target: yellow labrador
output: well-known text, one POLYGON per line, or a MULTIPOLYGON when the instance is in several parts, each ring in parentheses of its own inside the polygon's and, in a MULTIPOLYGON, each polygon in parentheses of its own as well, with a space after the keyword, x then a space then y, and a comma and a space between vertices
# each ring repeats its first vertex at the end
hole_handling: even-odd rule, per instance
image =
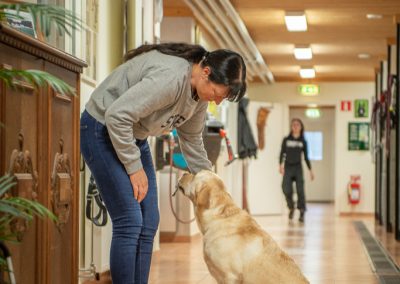
POLYGON ((247 212, 237 207, 225 189, 224 183, 217 175, 210 171, 202 171, 195 175, 185 173, 180 179, 177 186, 194 204, 195 215, 198 226, 203 235, 203 245, 204 258, 210 272, 218 283, 271 284, 290 284, 309 283, 296 264, 256 222, 247 212))

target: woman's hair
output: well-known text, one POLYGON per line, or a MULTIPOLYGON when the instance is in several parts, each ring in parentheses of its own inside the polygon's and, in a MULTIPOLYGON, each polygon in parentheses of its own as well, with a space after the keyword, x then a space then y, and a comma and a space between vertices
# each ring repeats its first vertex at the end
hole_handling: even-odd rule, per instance
MULTIPOLYGON (((297 118, 293 118, 291 121, 291 127, 294 121, 295 122, 299 122, 301 126, 300 137, 303 138, 304 138, 304 125, 301 119, 297 118)), ((292 135, 292 128, 290 131, 290 135, 292 135)))
POLYGON ((196 64, 200 64, 201 67, 209 67, 211 71, 209 77, 210 81, 216 84, 221 84, 227 86, 229 90, 227 98, 229 101, 238 102, 245 94, 247 86, 246 85, 246 67, 243 59, 241 55, 235 52, 225 49, 221 49, 209 52, 202 46, 182 43, 164 43, 162 44, 153 44, 143 45, 135 49, 130 51, 125 55, 124 60, 127 61, 140 54, 154 50, 156 50, 164 54, 175 56, 183 58, 192 63, 196 64))

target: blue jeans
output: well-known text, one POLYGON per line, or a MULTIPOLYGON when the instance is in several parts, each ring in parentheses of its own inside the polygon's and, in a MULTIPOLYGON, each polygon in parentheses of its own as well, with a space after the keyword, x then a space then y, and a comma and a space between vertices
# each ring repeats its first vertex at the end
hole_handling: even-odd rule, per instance
POLYGON ((147 283, 148 279, 151 261, 153 242, 159 223, 159 216, 156 179, 155 173, 150 150, 147 140, 137 140, 136 145, 140 148, 142 164, 148 179, 148 192, 144 200, 139 204, 133 195, 133 188, 128 174, 117 156, 112 144, 106 127, 91 116, 88 112, 84 111, 81 117, 81 152, 94 177, 103 200, 111 217, 113 230, 110 257, 110 267, 113 284, 147 283))

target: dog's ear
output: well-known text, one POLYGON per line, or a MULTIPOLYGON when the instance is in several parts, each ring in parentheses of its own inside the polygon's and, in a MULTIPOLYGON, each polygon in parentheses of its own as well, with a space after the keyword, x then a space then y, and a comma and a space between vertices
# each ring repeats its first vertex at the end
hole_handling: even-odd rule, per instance
POLYGON ((199 209, 209 209, 210 207, 210 198, 211 188, 208 184, 204 183, 200 186, 200 187, 196 189, 195 196, 195 200, 196 204, 199 209))

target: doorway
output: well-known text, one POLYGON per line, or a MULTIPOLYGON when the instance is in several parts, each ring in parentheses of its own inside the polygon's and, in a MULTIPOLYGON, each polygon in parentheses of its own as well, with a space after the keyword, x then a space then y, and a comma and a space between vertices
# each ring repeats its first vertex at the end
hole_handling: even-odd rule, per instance
POLYGON ((316 202, 333 202, 334 200, 334 141, 335 117, 335 107, 328 106, 320 107, 293 106, 289 108, 289 115, 290 121, 294 118, 298 118, 303 121, 305 128, 305 136, 308 146, 308 151, 309 157, 315 177, 314 181, 311 181, 306 164, 303 165, 305 182, 306 200, 316 202))

